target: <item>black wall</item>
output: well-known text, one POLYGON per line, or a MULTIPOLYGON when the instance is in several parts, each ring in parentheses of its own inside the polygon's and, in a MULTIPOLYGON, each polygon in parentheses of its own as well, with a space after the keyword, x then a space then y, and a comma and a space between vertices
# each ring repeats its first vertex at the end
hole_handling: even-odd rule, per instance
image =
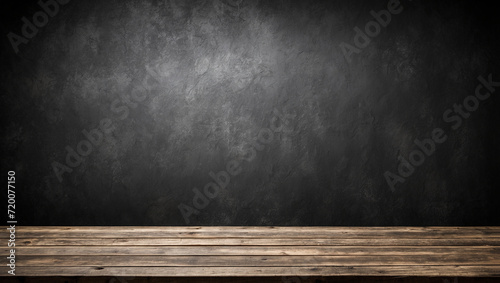
MULTIPOLYGON (((362 30, 375 17, 369 12, 387 9, 388 1, 245 1, 231 0, 167 1, 72 1, 52 9, 47 24, 39 13, 37 33, 25 26, 25 40, 13 49, 11 32, 22 37, 23 16, 31 22, 41 8, 35 0, 2 5, 1 101, 2 105, 2 175, 13 169, 16 173, 16 216, 20 225, 500 225, 499 210, 499 90, 483 100, 467 99, 476 111, 455 113, 454 104, 461 105, 481 83, 478 77, 500 82, 497 10, 484 1, 401 1, 390 22, 365 44, 355 45, 356 26, 362 30), (411 171, 398 172, 398 167, 412 156, 418 159, 416 140, 432 139, 433 132, 438 136, 420 164, 411 171), (211 172, 220 176, 219 190, 210 184, 208 199, 203 188, 212 181, 211 172), (343 51, 347 44, 358 50, 346 57, 343 51), (386 178, 389 171, 395 184, 392 190, 386 178), (394 180, 402 173, 408 177, 394 180)), ((479 93, 484 96, 488 90, 484 86, 479 93)))

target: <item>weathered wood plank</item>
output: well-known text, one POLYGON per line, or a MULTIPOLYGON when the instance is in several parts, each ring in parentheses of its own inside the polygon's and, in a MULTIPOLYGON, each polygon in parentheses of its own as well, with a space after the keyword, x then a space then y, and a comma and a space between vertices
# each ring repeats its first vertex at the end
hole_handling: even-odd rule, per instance
POLYGON ((401 265, 444 265, 448 266, 455 265, 495 265, 500 266, 500 256, 486 255, 464 254, 466 255, 424 255, 402 256, 141 256, 22 256, 18 256, 16 266, 57 266, 61 267, 72 266, 139 266, 146 267, 150 266, 181 267, 199 266, 202 267, 241 266, 271 266, 275 267, 286 266, 347 266, 356 265, 360 266, 401 265))
POLYGON ((106 276, 83 277, 65 276, 31 277, 28 279, 25 277, 17 277, 13 276, 10 278, 3 278, 2 283, 104 283, 198 283, 285 283, 316 283, 320 282, 351 283, 355 282, 372 283, 439 283, 450 282, 461 283, 465 282, 470 283, 495 283, 499 282, 495 278, 481 277, 474 278, 434 276, 429 277, 401 276, 337 276, 333 277, 311 276, 281 276, 237 277, 233 276, 223 277, 176 277, 172 278, 160 277, 134 277, 130 276, 126 277, 106 276))
MULTIPOLYGON (((266 238, 270 237, 291 238, 377 238, 384 238, 388 237, 399 238, 464 238, 495 237, 500 234, 500 230, 494 229, 479 229, 475 228, 453 229, 449 228, 443 229, 436 228, 422 229, 401 228, 395 229, 348 229, 344 227, 336 229, 331 227, 323 229, 316 228, 312 229, 295 229, 288 227, 261 229, 263 228, 253 230, 227 227, 227 230, 205 229, 188 229, 163 227, 136 229, 127 230, 126 228, 118 227, 119 228, 108 227, 108 229, 74 229, 66 230, 58 229, 26 227, 20 226, 16 231, 17 236, 24 238, 34 237, 41 238, 58 238, 62 235, 68 238, 73 237, 79 238, 83 237, 106 238, 164 238, 220 238, 224 237, 235 238, 266 238)), ((1 234, 6 237, 6 233, 1 234)))
MULTIPOLYGON (((151 247, 145 246, 121 246, 117 247, 103 246, 19 246, 16 250, 16 255, 20 256, 27 255, 93 255, 97 256, 108 255, 217 255, 279 255, 283 256, 290 255, 306 256, 315 255, 378 255, 382 256, 387 255, 402 255, 406 256, 419 255, 466 255, 466 254, 495 256, 500 254, 500 247, 478 246, 404 246, 397 247, 385 246, 271 246, 155 246, 151 247)), ((9 253, 6 247, 3 251, 4 254, 9 253)))
POLYGON ((62 238, 41 239, 35 238, 18 238, 16 241, 22 246, 49 246, 53 245, 76 246, 88 245, 89 246, 97 246, 108 245, 116 246, 129 245, 146 246, 169 245, 182 245, 186 246, 213 245, 239 246, 244 245, 261 245, 265 246, 272 245, 293 246, 297 245, 314 246, 351 246, 355 245, 362 246, 500 246, 500 237, 488 238, 444 239, 400 239, 396 238, 374 239, 334 239, 306 238, 302 239, 272 238, 201 238, 197 239, 185 238, 150 238, 146 239, 134 238, 101 238, 101 239, 89 237, 81 238, 62 238))
MULTIPOLYGON (((19 226, 18 228, 34 231, 45 231, 49 230, 54 231, 107 231, 111 230, 118 231, 156 231, 160 230, 179 231, 236 231, 240 230, 245 231, 269 231, 271 230, 292 231, 365 231, 368 229, 372 231, 412 231, 424 233, 428 231, 439 230, 449 230, 466 231, 470 230, 487 231, 495 231, 500 232, 500 226, 421 226, 417 227, 411 226, 388 226, 384 227, 380 226, 372 226, 368 227, 364 226, 283 226, 19 226)), ((0 226, 0 228, 5 228, 8 226, 0 226)))
MULTIPOLYGON (((241 277, 256 276, 374 276, 448 276, 452 277, 456 276, 465 277, 500 277, 500 271, 498 266, 461 266, 357 266, 335 267, 259 267, 136 267, 132 266, 126 267, 67 267, 63 268, 59 267, 19 267, 16 271, 16 276, 53 276, 58 273, 61 276, 133 276, 137 277, 146 276, 181 277, 216 276, 237 276, 241 277)), ((0 276, 6 276, 7 267, 0 266, 0 276)))

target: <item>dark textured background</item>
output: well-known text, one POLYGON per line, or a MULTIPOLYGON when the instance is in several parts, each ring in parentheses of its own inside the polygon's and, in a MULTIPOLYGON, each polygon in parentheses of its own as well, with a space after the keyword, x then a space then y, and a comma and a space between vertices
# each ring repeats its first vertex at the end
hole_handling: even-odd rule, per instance
POLYGON ((268 126, 274 108, 296 115, 288 127, 289 133, 277 136, 250 162, 242 163, 242 171, 207 207, 191 217, 190 225, 500 225, 499 208, 499 91, 481 105, 456 132, 441 120, 443 112, 474 92, 479 75, 493 74, 493 79, 500 80, 498 10, 486 2, 470 1, 401 1, 403 12, 393 16, 390 24, 349 64, 338 47, 341 42, 352 44, 355 26, 362 27, 371 19, 370 11, 385 9, 388 1, 232 1, 228 0, 170 1, 82 1, 72 0, 15 55, 7 39, 7 32, 20 33, 22 16, 29 18, 40 9, 34 1, 2 3, 1 97, 2 109, 2 174, 14 169, 17 177, 17 217, 20 225, 186 225, 178 207, 181 202, 192 206, 193 187, 201 188, 210 181, 209 172, 223 170, 228 161, 242 155, 242 146, 268 126), (399 184, 392 193, 383 176, 386 169, 396 173, 398 153, 406 157, 414 149, 413 140, 427 138, 435 127, 445 128, 448 138, 404 184, 399 184), (53 161, 64 162, 67 146, 75 147, 83 139, 82 130, 96 128, 100 120, 110 117, 116 130, 76 168, 59 182, 50 166, 53 161), (110 109, 113 101, 143 82, 153 85, 145 100, 130 110, 126 118, 110 109), (151 83, 147 67, 161 74, 161 82, 151 83))

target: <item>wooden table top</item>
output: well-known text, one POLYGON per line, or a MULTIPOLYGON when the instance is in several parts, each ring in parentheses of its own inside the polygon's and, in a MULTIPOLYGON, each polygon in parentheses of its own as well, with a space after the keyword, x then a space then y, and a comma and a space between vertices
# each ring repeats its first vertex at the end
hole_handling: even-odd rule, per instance
POLYGON ((275 227, 261 226, 257 227, 211 226, 202 227, 114 226, 71 227, 53 226, 17 226, 15 232, 15 247, 7 247, 10 233, 6 226, 2 226, 4 232, 0 234, 3 244, 0 276, 10 276, 7 256, 15 249, 15 276, 165 276, 169 277, 250 276, 434 276, 500 277, 500 227, 275 227))

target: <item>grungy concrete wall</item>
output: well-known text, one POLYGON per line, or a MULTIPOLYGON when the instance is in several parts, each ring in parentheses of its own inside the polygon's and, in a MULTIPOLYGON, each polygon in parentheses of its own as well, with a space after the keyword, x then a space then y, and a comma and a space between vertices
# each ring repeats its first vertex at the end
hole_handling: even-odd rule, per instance
POLYGON ((243 1, 239 0, 157 1, 45 1, 45 7, 35 3, 9 4, 8 13, 2 20, 4 33, 1 80, 2 120, 2 171, 15 170, 17 183, 17 217, 23 225, 500 225, 497 209, 499 196, 499 100, 494 91, 500 80, 496 14, 487 6, 468 1, 243 1))

